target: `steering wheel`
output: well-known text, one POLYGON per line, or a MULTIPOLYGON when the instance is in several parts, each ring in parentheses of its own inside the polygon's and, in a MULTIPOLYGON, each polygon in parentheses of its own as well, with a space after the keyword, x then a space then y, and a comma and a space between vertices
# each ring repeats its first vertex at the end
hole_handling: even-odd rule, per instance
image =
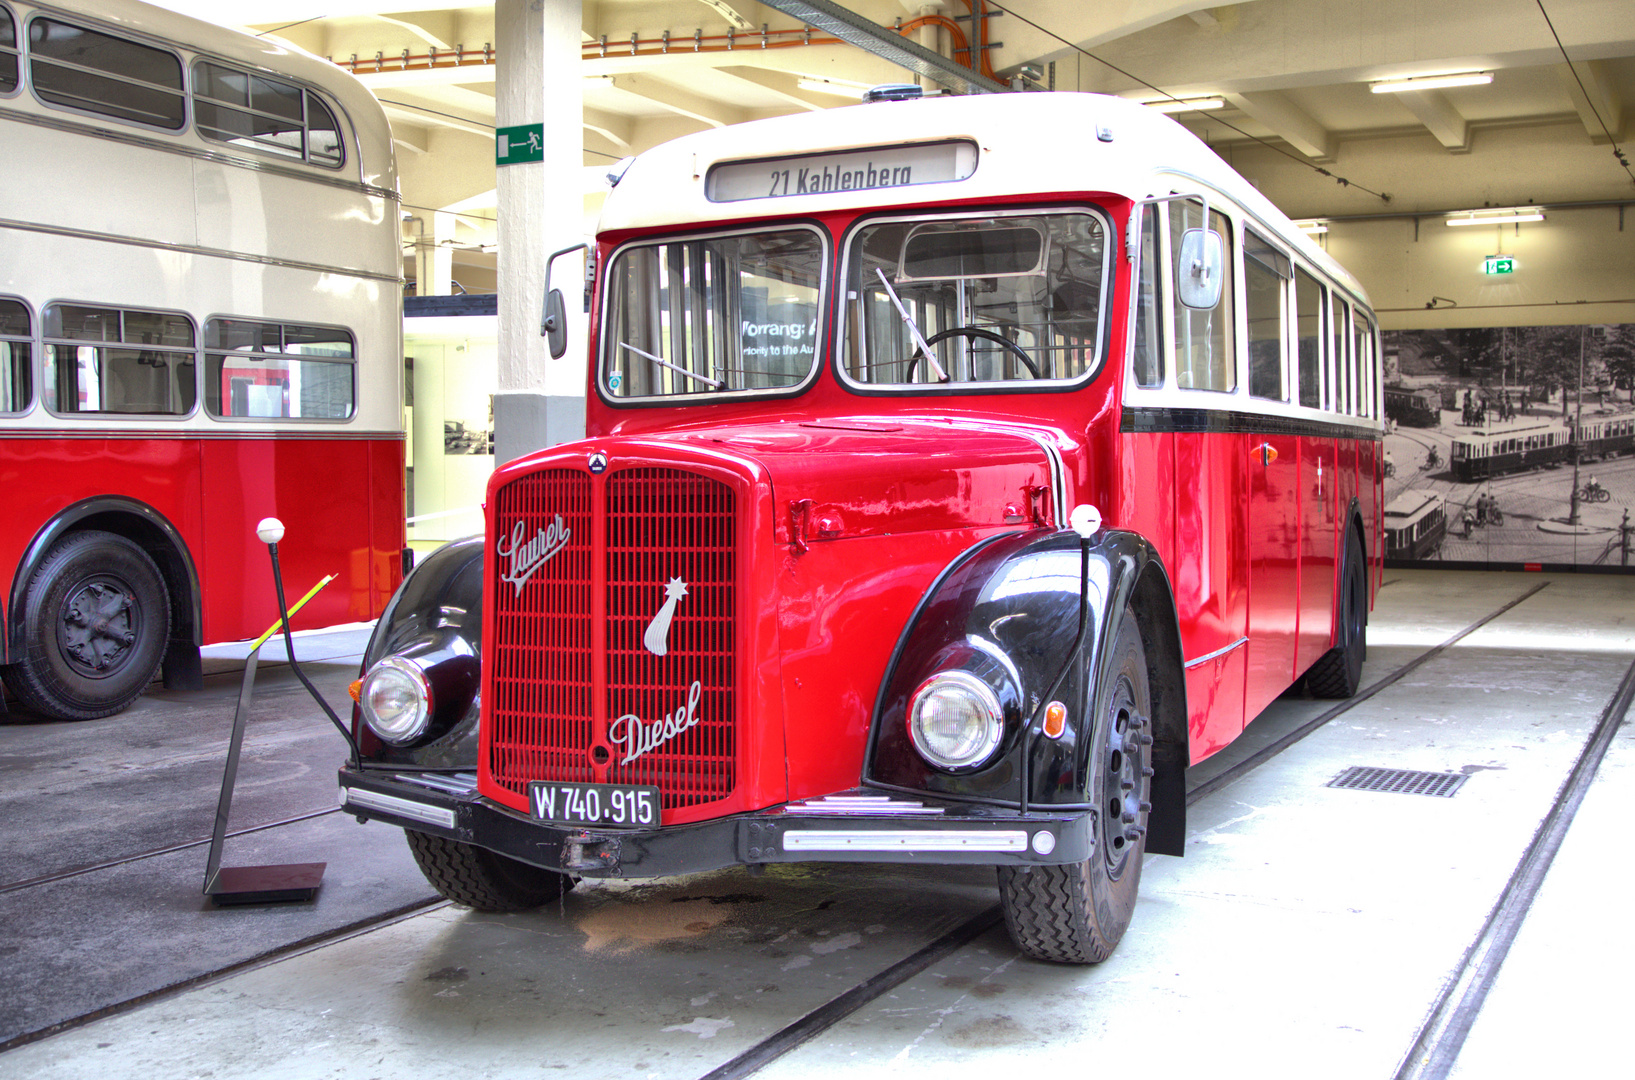
MULTIPOLYGON (((1041 378, 1040 372, 1032 359, 1021 347, 1001 335, 979 327, 969 326, 961 326, 943 330, 926 340, 927 346, 933 346, 944 339, 957 335, 988 340, 997 343, 1013 352, 1027 368, 1035 380, 1041 378)), ((919 357, 918 353, 909 362, 906 381, 913 381, 914 369, 919 357)))

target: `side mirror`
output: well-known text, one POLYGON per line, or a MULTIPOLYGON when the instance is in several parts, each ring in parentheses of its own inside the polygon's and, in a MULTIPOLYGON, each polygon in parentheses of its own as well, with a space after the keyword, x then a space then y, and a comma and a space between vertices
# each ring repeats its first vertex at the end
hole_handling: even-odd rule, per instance
POLYGON ((1185 306, 1196 309, 1212 309, 1220 303, 1224 278, 1224 246, 1222 237, 1218 232, 1201 228, 1190 228, 1184 232, 1176 268, 1178 297, 1185 306))
POLYGON ((567 338, 564 296, 560 289, 551 289, 545 298, 545 310, 542 327, 547 339, 548 348, 552 359, 559 359, 565 354, 567 347, 567 338))

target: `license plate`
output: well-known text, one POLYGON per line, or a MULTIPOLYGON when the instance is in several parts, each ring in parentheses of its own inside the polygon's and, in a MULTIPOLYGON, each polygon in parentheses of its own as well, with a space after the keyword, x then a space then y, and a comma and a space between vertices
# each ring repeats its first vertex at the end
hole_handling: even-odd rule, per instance
POLYGON ((545 822, 575 825, 609 825, 631 827, 658 827, 660 820, 660 795, 657 786, 556 782, 535 782, 530 785, 530 805, 533 818, 545 822))

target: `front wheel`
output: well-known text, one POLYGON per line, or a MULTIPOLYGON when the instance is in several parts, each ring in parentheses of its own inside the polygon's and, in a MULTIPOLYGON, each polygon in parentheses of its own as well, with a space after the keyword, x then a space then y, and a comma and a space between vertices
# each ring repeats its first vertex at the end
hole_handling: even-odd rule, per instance
POLYGON ((101 530, 72 533, 57 543, 30 577, 23 596, 24 645, 17 662, 4 669, 5 683, 27 709, 58 720, 86 720, 111 715, 128 707, 154 677, 163 658, 170 628, 170 605, 161 574, 148 554, 127 538, 101 530))
POLYGON ((1150 792, 1152 731, 1150 686, 1144 651, 1133 615, 1127 609, 1115 641, 1110 670, 1113 683, 1103 713, 1096 718, 1092 735, 1087 794, 1095 819, 1095 851, 1081 864, 998 868, 999 886, 1007 927, 1018 950, 1034 959, 1063 963, 1096 964, 1108 958, 1130 924, 1135 906, 1144 852, 1150 792))
POLYGON ((470 844, 406 829, 405 835, 413 856, 429 883, 446 899, 484 912, 516 912, 534 908, 563 895, 572 888, 576 880, 570 876, 530 865, 470 844))

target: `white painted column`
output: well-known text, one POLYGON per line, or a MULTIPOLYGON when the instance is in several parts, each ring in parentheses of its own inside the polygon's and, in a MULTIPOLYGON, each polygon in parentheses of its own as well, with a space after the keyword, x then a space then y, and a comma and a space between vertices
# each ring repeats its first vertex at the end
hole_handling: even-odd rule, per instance
POLYGON ((557 261, 553 279, 567 297, 569 351, 559 360, 552 360, 540 331, 546 260, 550 253, 589 238, 582 235, 582 185, 581 0, 496 0, 496 124, 501 128, 534 123, 543 124, 544 161, 498 166, 498 377, 494 408, 496 464, 535 450, 583 436, 586 374, 586 322, 581 303, 584 262, 577 254, 557 261))

